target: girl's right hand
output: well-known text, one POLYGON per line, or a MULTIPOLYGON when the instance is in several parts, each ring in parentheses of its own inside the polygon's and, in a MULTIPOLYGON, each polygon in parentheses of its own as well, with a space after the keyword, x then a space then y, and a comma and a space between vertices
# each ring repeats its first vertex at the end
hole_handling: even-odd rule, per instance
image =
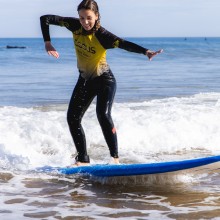
POLYGON ((45 48, 47 52, 50 56, 52 56, 56 58, 59 58, 59 54, 56 50, 52 45, 50 41, 46 41, 45 44, 45 48))

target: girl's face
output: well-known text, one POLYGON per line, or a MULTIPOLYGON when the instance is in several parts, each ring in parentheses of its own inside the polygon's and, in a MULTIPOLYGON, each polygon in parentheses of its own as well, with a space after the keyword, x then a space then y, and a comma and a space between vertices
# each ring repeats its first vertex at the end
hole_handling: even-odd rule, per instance
POLYGON ((79 19, 81 24, 86 31, 88 31, 92 29, 94 27, 95 23, 98 19, 98 15, 93 12, 92 10, 88 9, 82 9, 78 11, 79 15, 79 19))

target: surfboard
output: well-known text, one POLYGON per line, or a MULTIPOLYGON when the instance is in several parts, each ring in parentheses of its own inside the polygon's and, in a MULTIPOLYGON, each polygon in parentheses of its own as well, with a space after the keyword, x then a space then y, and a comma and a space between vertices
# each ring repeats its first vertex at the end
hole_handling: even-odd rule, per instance
POLYGON ((155 174, 178 171, 188 169, 199 167, 214 163, 220 161, 220 155, 218 156, 212 156, 200 158, 185 160, 178 161, 160 162, 153 163, 137 164, 117 164, 112 165, 104 164, 98 164, 86 166, 72 167, 57 167, 45 166, 37 169, 37 171, 51 173, 57 172, 56 173, 68 175, 77 174, 90 175, 100 177, 104 177, 127 176, 140 175, 155 174))

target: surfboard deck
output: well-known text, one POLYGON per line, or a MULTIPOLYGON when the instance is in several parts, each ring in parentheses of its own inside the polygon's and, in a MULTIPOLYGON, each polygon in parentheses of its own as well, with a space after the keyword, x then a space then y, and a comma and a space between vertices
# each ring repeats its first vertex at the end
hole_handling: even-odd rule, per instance
POLYGON ((100 177, 104 177, 127 176, 140 175, 155 174, 178 171, 203 166, 214 163, 220 161, 220 155, 218 156, 212 156, 206 157, 187 160, 174 161, 164 162, 151 163, 139 164, 121 164, 117 165, 99 164, 86 166, 72 167, 56 167, 46 166, 38 168, 37 167, 37 171, 50 173, 54 173, 54 172, 67 175, 78 174, 90 175, 100 177))

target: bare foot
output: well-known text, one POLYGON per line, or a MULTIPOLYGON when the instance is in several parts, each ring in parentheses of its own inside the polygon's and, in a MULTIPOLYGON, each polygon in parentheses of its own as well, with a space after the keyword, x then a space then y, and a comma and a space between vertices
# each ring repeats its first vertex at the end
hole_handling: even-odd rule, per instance
POLYGON ((111 160, 109 164, 120 164, 119 159, 120 158, 115 158, 111 157, 111 160))
POLYGON ((120 158, 114 158, 114 163, 116 164, 120 164, 119 159, 120 158))
POLYGON ((89 166, 90 164, 91 163, 78 162, 76 162, 75 165, 78 166, 89 166))
POLYGON ((91 164, 89 163, 77 162, 73 164, 72 163, 69 167, 68 165, 68 168, 73 168, 81 166, 88 166, 91 164))

